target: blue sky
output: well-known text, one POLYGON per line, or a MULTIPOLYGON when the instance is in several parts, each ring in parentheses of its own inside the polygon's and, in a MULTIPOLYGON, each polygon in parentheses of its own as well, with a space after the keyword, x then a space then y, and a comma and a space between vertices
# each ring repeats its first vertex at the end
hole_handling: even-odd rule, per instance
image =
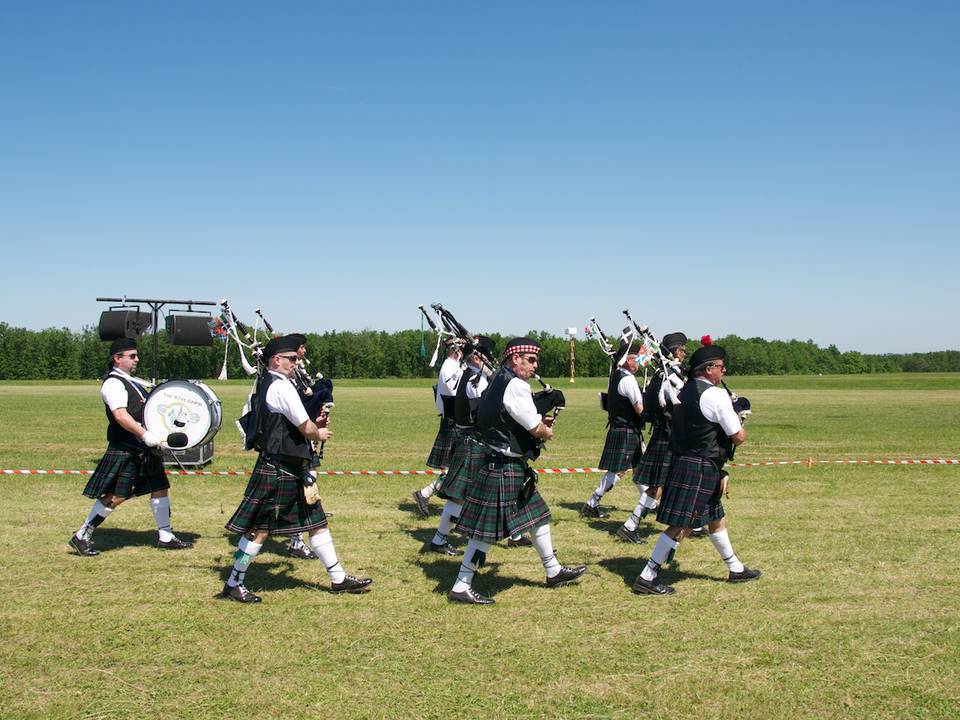
POLYGON ((618 326, 624 306, 656 332, 796 338, 863 352, 925 351, 960 347, 955 276, 960 258, 960 43, 960 5, 953 2, 752 3, 554 2, 254 3, 4 2, 0 14, 0 234, 5 249, 0 321, 32 328, 93 325, 103 308, 97 295, 230 300, 243 319, 259 306, 282 331, 419 327, 418 304, 441 301, 475 332, 543 329, 558 333, 595 315, 605 330, 618 326))

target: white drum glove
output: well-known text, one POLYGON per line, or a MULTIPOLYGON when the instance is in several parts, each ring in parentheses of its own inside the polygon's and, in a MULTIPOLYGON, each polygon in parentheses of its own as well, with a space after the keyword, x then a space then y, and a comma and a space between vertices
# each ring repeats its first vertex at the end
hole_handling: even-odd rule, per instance
POLYGON ((159 446, 162 439, 147 429, 141 438, 141 441, 148 447, 154 448, 159 446))

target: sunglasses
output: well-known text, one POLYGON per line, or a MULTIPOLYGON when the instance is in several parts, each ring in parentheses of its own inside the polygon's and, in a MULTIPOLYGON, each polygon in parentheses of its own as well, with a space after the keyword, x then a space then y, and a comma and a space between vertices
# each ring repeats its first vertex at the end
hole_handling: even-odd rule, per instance
POLYGON ((528 356, 523 356, 526 361, 527 362, 531 364, 537 363, 538 365, 539 361, 539 357, 536 355, 526 355, 528 356))
POLYGON ((294 354, 295 355, 278 355, 279 358, 287 360, 291 362, 296 362, 299 358, 298 356, 294 354))

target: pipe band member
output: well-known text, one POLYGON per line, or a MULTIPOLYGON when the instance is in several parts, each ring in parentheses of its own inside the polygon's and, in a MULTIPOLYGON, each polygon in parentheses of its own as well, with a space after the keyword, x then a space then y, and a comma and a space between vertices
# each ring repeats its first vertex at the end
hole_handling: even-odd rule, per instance
POLYGON ((675 588, 657 582, 660 567, 670 560, 681 539, 693 529, 706 525, 713 545, 728 567, 728 581, 736 583, 754 580, 760 577, 760 571, 746 566, 737 558, 729 539, 725 514, 721 500, 725 476, 722 468, 732 448, 745 442, 746 432, 728 394, 720 385, 726 369, 727 355, 724 349, 713 344, 698 349, 690 359, 691 376, 679 393, 679 403, 673 410, 671 444, 673 459, 656 520, 669 526, 658 538, 650 559, 631 589, 638 594, 665 595, 673 593, 675 588))
POLYGON ((430 453, 426 461, 428 467, 441 471, 441 475, 433 480, 421 489, 413 492, 413 497, 418 514, 425 517, 429 514, 429 499, 439 486, 449 466, 450 457, 456 438, 454 400, 457 387, 464 370, 463 357, 460 340, 456 338, 447 338, 445 345, 447 356, 441 366, 438 377, 438 382, 434 389, 435 395, 435 405, 440 418, 439 429, 430 453))
POLYGON ((677 400, 677 394, 686 381, 686 372, 682 363, 686 356, 687 336, 680 331, 664 335, 660 346, 665 362, 659 366, 650 382, 643 392, 645 416, 652 425, 649 441, 633 474, 633 480, 641 495, 634 510, 617 532, 618 539, 638 543, 642 541, 637 529, 641 519, 658 506, 663 486, 669 471, 672 457, 670 449, 670 420, 672 409, 677 400))
POLYGON ((610 516, 599 507, 601 497, 612 489, 625 471, 633 469, 639 463, 641 450, 641 433, 644 405, 641 391, 635 375, 639 368, 637 356, 638 348, 622 340, 617 352, 613 358, 608 384, 607 398, 608 428, 598 467, 606 471, 590 498, 580 508, 580 517, 602 519, 610 516))
POLYGON ((286 336, 270 340, 262 354, 268 370, 260 379, 252 401, 251 432, 247 434, 247 444, 260 452, 240 505, 226 525, 229 530, 241 533, 230 574, 221 593, 223 597, 243 603, 258 603, 262 599, 246 588, 244 583, 247 570, 269 535, 288 536, 308 532, 311 549, 325 565, 331 581, 330 592, 362 593, 370 589, 371 578, 358 578, 346 573, 339 561, 321 502, 308 502, 305 490, 314 481, 309 473, 313 450, 310 441, 325 442, 332 436, 330 428, 317 426, 309 416, 292 381, 297 365, 300 342, 298 336, 286 336))
POLYGON ((452 601, 473 604, 492 604, 493 600, 473 590, 472 583, 477 570, 482 566, 493 543, 518 533, 528 533, 546 571, 546 586, 555 587, 577 579, 587 570, 584 566, 563 567, 554 553, 549 522, 551 513, 536 487, 534 472, 526 462, 539 456, 541 443, 553 437, 552 420, 538 413, 528 381, 539 365, 540 343, 528 338, 514 338, 506 345, 503 364, 493 377, 478 406, 477 423, 488 450, 478 479, 468 486, 457 529, 470 537, 456 582, 447 597, 452 601))
POLYGON ((192 543, 180 539, 173 533, 170 520, 169 482, 165 472, 160 451, 161 438, 144 428, 143 414, 148 384, 133 375, 140 360, 136 340, 129 338, 113 340, 100 392, 105 408, 108 424, 107 433, 108 447, 82 492, 96 501, 83 524, 69 540, 69 545, 81 556, 99 555, 92 542, 93 533, 119 505, 132 497, 149 494, 151 508, 158 529, 158 545, 159 549, 178 550, 192 547, 192 543))

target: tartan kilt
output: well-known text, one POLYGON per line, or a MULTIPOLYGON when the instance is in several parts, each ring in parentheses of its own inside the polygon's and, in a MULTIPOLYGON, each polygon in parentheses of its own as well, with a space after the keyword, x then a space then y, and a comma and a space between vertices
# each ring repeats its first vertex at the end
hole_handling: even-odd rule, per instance
POLYGON ((487 451, 482 458, 482 468, 476 480, 467 487, 466 495, 457 526, 457 531, 484 541, 493 542, 550 522, 550 511, 535 485, 531 495, 525 502, 519 497, 526 475, 526 464, 522 458, 510 458, 499 453, 487 451))
POLYGON ((486 455, 489 451, 479 443, 479 433, 472 431, 460 431, 460 435, 454 445, 451 455, 449 468, 435 493, 441 498, 454 501, 463 504, 468 486, 477 480, 483 467, 486 455))
POLYGON ((695 528, 723 518, 725 514, 721 501, 720 472, 715 463, 709 460, 695 456, 684 455, 674 459, 664 487, 663 494, 657 513, 657 521, 667 525, 691 528, 695 528))
POLYGON ((670 434, 663 425, 654 427, 647 447, 633 476, 633 482, 639 485, 642 484, 654 488, 664 485, 669 472, 672 459, 672 453, 670 445, 670 434))
POLYGON ((639 454, 641 445, 639 434, 634 427, 620 426, 611 426, 608 430, 598 467, 609 472, 621 472, 635 467, 640 459, 639 454))
POLYGON ((162 460, 156 459, 144 464, 139 457, 150 452, 129 451, 114 445, 109 445, 82 492, 86 497, 98 499, 108 492, 122 498, 145 495, 160 490, 169 489, 170 484, 163 467, 162 460))
POLYGON ((328 523, 321 501, 311 506, 305 502, 302 478, 307 469, 299 465, 282 463, 274 464, 267 462, 261 455, 258 459, 245 490, 243 499, 225 527, 229 530, 241 533, 259 530, 265 530, 272 535, 298 535, 303 532, 325 527, 328 523))
POLYGON ((448 468, 450 461, 450 456, 454 444, 458 437, 454 422, 445 418, 440 418, 440 426, 431 451, 426 461, 426 466, 436 469, 448 468))

